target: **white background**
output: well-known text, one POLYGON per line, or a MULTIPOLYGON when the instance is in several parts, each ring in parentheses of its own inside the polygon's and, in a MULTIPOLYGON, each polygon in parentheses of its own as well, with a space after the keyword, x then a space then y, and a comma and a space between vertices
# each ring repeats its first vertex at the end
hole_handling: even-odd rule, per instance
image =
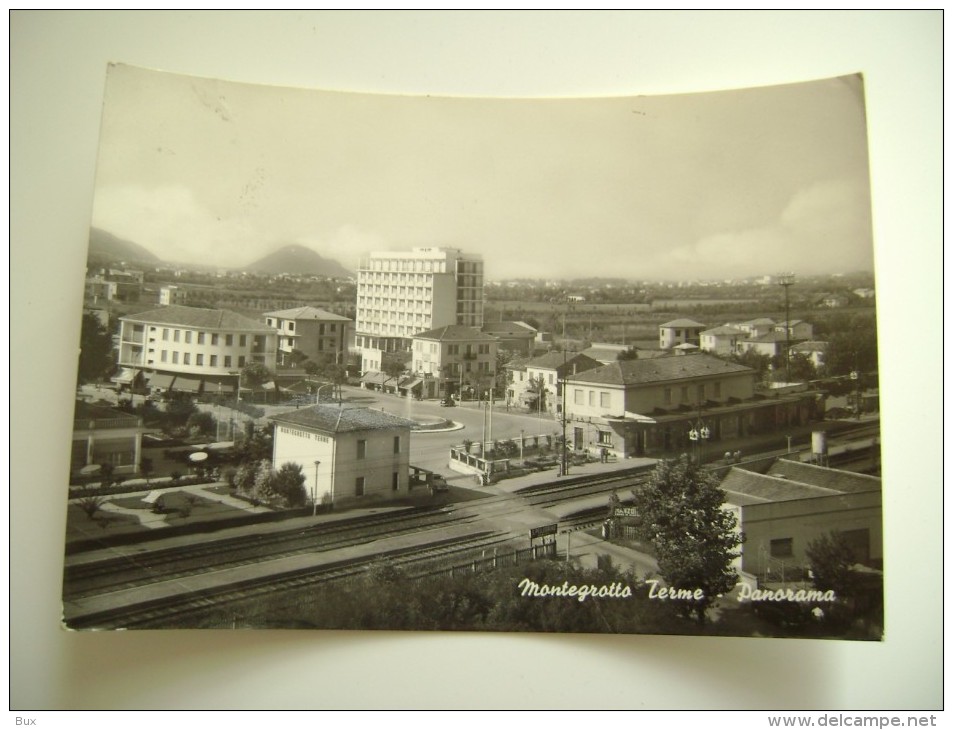
POLYGON ((334 12, 13 12, 11 13, 11 292, 10 705, 13 710, 106 709, 514 708, 932 709, 942 706, 941 254, 942 17, 939 12, 334 12), (369 92, 487 96, 595 96, 685 92, 782 83, 864 72, 867 88, 880 326, 887 594, 885 642, 866 643, 644 636, 589 636, 312 632, 164 632, 68 633, 59 628, 65 490, 80 309, 103 85, 109 61, 246 82, 369 92))

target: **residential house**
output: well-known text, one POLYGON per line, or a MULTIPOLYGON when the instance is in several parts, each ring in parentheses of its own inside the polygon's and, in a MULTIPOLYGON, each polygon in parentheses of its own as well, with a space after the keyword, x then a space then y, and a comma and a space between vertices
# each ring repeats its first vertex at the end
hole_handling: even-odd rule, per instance
POLYGON ((826 308, 841 308, 847 306, 849 303, 849 298, 843 294, 828 294, 819 299, 819 305, 826 308))
POLYGON ((476 393, 493 388, 496 376, 496 359, 498 344, 496 338, 473 327, 458 325, 449 325, 418 333, 412 339, 410 368, 414 376, 420 380, 420 396, 426 398, 443 397, 464 392, 476 393))
POLYGON ((362 408, 346 408, 336 405, 318 405, 273 416, 271 420, 275 425, 272 462, 276 470, 288 463, 299 463, 305 476, 305 489, 315 502, 330 504, 351 503, 407 494, 409 489, 410 432, 413 422, 374 409, 362 408))
POLYGON ((700 334, 705 329, 705 325, 690 319, 682 318, 659 325, 659 348, 665 350, 669 350, 680 344, 688 343, 698 346, 700 342, 700 334))
POLYGON ((756 372, 750 368, 703 353, 691 355, 621 361, 566 377, 566 417, 572 429, 573 449, 594 452, 604 449, 621 457, 667 455, 692 447, 689 434, 701 422, 707 425, 711 443, 767 432, 789 425, 805 424, 818 417, 819 409, 815 394, 808 392, 779 394, 771 400, 755 391, 756 372))
POLYGON ((263 315, 265 323, 278 331, 278 365, 284 367, 289 367, 298 364, 292 354, 296 351, 309 360, 318 363, 326 361, 340 363, 347 357, 351 319, 311 306, 302 306, 295 308, 267 312, 263 315))
POLYGON ((737 467, 730 468, 720 485, 726 494, 725 508, 735 513, 738 519, 738 529, 744 532, 746 539, 741 551, 740 570, 756 576, 762 584, 805 576, 809 565, 806 549, 812 541, 835 530, 846 538, 852 550, 855 563, 876 569, 883 568, 882 535, 882 492, 880 478, 780 458, 763 474, 737 467))
POLYGON ((129 371, 140 371, 147 377, 150 390, 164 392, 170 390, 189 394, 232 393, 239 384, 240 370, 250 363, 259 363, 272 372, 276 368, 277 334, 274 328, 230 311, 171 305, 165 307, 120 318, 119 351, 119 365, 129 371))
POLYGON ((746 332, 740 328, 726 325, 706 330, 701 333, 700 348, 704 351, 719 355, 727 355, 740 354, 740 342, 748 336, 746 332))
POLYGON ((728 322, 725 326, 736 328, 741 330, 747 334, 747 339, 751 339, 763 336, 773 331, 776 325, 772 319, 763 317, 741 322, 728 322))
POLYGON ((818 371, 825 366, 825 359, 828 348, 828 343, 824 341, 816 341, 810 340, 792 345, 790 352, 793 354, 802 354, 807 356, 813 364, 818 371))
POLYGON ((813 324, 801 320, 791 320, 790 325, 783 321, 775 324, 775 331, 782 333, 787 329, 791 341, 800 340, 810 340, 813 336, 813 324))
POLYGON ((499 349, 507 350, 522 356, 529 356, 533 354, 537 330, 524 322, 518 321, 514 322, 485 322, 480 331, 497 339, 499 349))
POLYGON ((116 474, 133 474, 138 473, 141 460, 142 418, 113 408, 92 405, 84 401, 76 400, 75 405, 70 469, 72 474, 81 474, 88 468, 95 473, 95 465, 111 464, 116 474))
POLYGON ((570 376, 600 367, 599 362, 581 353, 573 353, 553 351, 523 362, 518 370, 512 370, 520 379, 511 383, 508 389, 512 391, 512 399, 508 399, 509 404, 521 407, 528 407, 535 412, 559 414, 562 412, 562 381, 570 376))
POLYGON ((756 336, 752 335, 745 339, 739 343, 739 349, 741 354, 751 351, 773 358, 783 356, 788 339, 784 332, 770 331, 764 334, 756 336))

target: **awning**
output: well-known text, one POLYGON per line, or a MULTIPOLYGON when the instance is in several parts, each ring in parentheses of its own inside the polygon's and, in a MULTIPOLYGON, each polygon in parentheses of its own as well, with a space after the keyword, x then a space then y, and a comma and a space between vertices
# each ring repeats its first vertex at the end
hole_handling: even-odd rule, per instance
POLYGON ((280 390, 276 384, 272 381, 262 383, 262 390, 280 390))
POLYGON ((361 377, 361 382, 366 383, 371 383, 382 384, 392 379, 385 374, 379 371, 368 371, 361 377))
POLYGON ((203 387, 203 392, 208 395, 225 394, 229 394, 234 393, 235 387, 234 382, 227 382, 205 379, 203 387))
POLYGON ((198 393, 201 386, 201 380, 179 376, 178 376, 175 381, 174 389, 181 392, 198 393))
POLYGON ((399 384, 400 388, 408 389, 412 389, 416 387, 422 383, 422 378, 415 378, 411 377, 406 379, 399 384))
POLYGON ((138 370, 131 368, 122 368, 119 374, 111 378, 112 381, 118 383, 127 384, 132 383, 138 373, 138 370))
POLYGON ((159 373, 154 373, 149 380, 149 388, 171 388, 172 385, 175 379, 174 375, 159 373))

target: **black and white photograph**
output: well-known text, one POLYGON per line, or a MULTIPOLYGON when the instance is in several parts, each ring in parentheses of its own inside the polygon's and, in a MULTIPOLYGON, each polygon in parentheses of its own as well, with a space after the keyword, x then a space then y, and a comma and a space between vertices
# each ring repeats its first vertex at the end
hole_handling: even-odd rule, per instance
POLYGON ((943 706, 943 73, 943 11, 18 10, 10 12, 9 505, 10 709, 16 724, 46 726, 62 711, 95 711, 102 727, 151 711, 554 710, 530 721, 574 725, 597 709, 697 714, 716 726, 932 725, 943 706))
POLYGON ((688 94, 572 99, 498 99, 374 95, 253 85, 111 64, 107 76, 85 283, 66 522, 63 618, 68 629, 375 629, 668 634, 882 640, 884 620, 877 325, 864 83, 861 74, 778 86, 688 94))

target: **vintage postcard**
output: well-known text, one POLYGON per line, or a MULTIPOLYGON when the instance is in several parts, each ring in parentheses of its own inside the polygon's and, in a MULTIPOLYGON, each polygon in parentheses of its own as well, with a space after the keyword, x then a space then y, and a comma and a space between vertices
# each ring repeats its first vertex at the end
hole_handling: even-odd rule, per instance
POLYGON ((884 630, 877 324, 864 84, 860 75, 771 87, 676 95, 570 99, 404 97, 259 86, 113 65, 108 69, 89 243, 67 504, 62 622, 69 629, 276 628, 676 634, 881 640, 884 630))

